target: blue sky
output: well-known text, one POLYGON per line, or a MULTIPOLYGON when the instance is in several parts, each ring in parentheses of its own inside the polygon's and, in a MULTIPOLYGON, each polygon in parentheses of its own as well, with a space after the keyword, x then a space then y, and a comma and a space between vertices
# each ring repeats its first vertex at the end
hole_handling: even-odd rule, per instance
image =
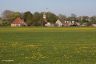
POLYGON ((48 8, 47 11, 49 11, 53 12, 57 14, 61 14, 60 13, 64 14, 68 16, 72 13, 74 13, 79 16, 84 15, 86 15, 91 16, 96 15, 96 0, 0 0, 0 14, 5 10, 10 10, 23 12, 28 11, 34 12, 37 11, 41 11, 39 12, 46 10, 44 9, 48 8))

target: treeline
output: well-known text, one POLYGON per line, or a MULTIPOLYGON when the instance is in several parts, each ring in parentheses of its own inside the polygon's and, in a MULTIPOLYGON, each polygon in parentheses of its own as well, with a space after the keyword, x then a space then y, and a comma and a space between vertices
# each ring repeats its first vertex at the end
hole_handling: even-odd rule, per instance
MULTIPOLYGON (((29 11, 23 13, 11 11, 10 10, 6 10, 2 13, 2 17, 0 19, 0 24, 1 26, 10 25, 13 21, 15 19, 18 17, 23 18, 21 19, 25 19, 24 20, 28 25, 29 26, 41 26, 42 21, 44 21, 43 18, 43 13, 45 12, 38 12, 32 13, 29 11)), ((50 12, 46 12, 47 17, 47 21, 50 22, 54 23, 58 18, 59 17, 54 14, 55 13, 50 12)))
MULTIPOLYGON (((2 14, 0 20, 0 26, 6 26, 10 25, 13 21, 15 19, 18 17, 23 18, 21 19, 25 19, 24 20, 28 25, 29 26, 41 26, 43 21, 44 21, 43 18, 43 13, 45 12, 36 12, 32 13, 29 11, 23 13, 19 12, 15 12, 10 10, 5 10, 2 14)), ((90 16, 92 17, 86 16, 79 16, 78 18, 76 14, 72 14, 68 17, 65 15, 61 14, 57 15, 51 12, 46 12, 47 21, 51 23, 55 23, 57 19, 58 21, 58 18, 61 22, 66 21, 72 21, 79 22, 81 24, 87 24, 85 25, 89 26, 93 24, 96 24, 96 16, 90 16)))

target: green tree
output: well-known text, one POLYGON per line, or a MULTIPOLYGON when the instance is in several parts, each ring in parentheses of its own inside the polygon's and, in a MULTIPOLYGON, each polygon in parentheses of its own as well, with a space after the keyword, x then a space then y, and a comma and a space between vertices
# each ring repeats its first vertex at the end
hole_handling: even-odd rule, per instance
POLYGON ((96 24, 96 16, 92 16, 91 18, 90 16, 90 21, 93 25, 93 23, 96 24))
POLYGON ((3 22, 1 18, 0 19, 0 26, 2 26, 3 22))
POLYGON ((10 25, 9 21, 0 19, 0 26, 6 26, 10 25))
POLYGON ((59 14, 58 17, 61 21, 63 21, 67 19, 67 17, 65 15, 59 14))
POLYGON ((84 23, 88 23, 89 21, 89 17, 87 16, 82 16, 81 19, 81 21, 79 22, 84 23))
POLYGON ((42 18, 43 14, 42 13, 36 12, 33 14, 33 25, 37 26, 41 26, 42 25, 43 17, 42 18))
POLYGON ((9 10, 5 10, 2 15, 3 20, 9 21, 12 22, 15 18, 20 17, 20 13, 18 12, 11 11, 9 10))
POLYGON ((72 21, 76 21, 77 19, 76 20, 77 16, 77 15, 73 13, 72 13, 70 17, 67 18, 72 21))
POLYGON ((47 19, 47 21, 53 23, 55 23, 58 18, 59 17, 54 14, 55 13, 50 12, 48 12, 46 13, 47 19))
POLYGON ((32 25, 32 20, 33 16, 31 12, 29 11, 28 11, 24 13, 23 18, 25 22, 29 25, 32 25))

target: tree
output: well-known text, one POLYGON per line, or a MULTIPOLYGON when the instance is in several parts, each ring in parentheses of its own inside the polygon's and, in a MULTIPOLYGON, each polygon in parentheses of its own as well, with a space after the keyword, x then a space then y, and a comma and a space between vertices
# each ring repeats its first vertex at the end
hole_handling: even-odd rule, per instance
POLYGON ((3 23, 1 17, 0 20, 0 25, 1 27, 3 23))
POLYGON ((43 14, 38 12, 35 12, 33 15, 33 25, 37 26, 41 26, 42 24, 43 18, 43 14))
POLYGON ((30 11, 28 11, 24 13, 23 18, 25 22, 29 25, 32 25, 32 19, 33 15, 32 14, 30 11))
POLYGON ((96 24, 96 16, 92 16, 91 18, 90 16, 90 21, 93 25, 93 23, 96 24))
MULTIPOLYGON (((38 13, 40 12, 35 12, 33 15, 33 25, 37 26, 41 26, 43 21, 44 21, 43 16, 44 12, 38 13)), ((58 18, 55 14, 50 12, 46 12, 47 19, 46 17, 46 19, 48 22, 55 23, 58 18)))
POLYGON ((2 18, 4 19, 8 19, 10 14, 13 14, 14 12, 9 10, 5 10, 2 14, 2 18))
POLYGON ((82 16, 81 19, 81 23, 88 23, 89 21, 89 17, 87 16, 82 16))
POLYGON ((59 13, 58 18, 62 21, 66 20, 66 16, 61 14, 60 15, 59 13))
POLYGON ((47 18, 47 21, 53 23, 55 23, 58 18, 55 14, 51 12, 47 12, 46 14, 47 18))
POLYGON ((73 13, 72 12, 71 17, 76 18, 77 16, 77 15, 73 13))
POLYGON ((0 19, 0 26, 6 26, 10 25, 9 21, 0 19))
POLYGON ((67 18, 72 21, 77 21, 76 17, 77 19, 77 15, 73 13, 72 13, 70 17, 67 18))
POLYGON ((15 18, 20 17, 20 13, 18 12, 11 11, 9 10, 5 10, 2 15, 2 18, 5 20, 10 21, 10 22, 14 20, 15 18))

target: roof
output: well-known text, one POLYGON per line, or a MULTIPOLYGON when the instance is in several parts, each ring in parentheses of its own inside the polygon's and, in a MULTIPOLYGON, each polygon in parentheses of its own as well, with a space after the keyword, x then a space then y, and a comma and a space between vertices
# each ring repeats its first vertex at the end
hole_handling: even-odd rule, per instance
POLYGON ((58 23, 62 23, 59 19, 55 22, 58 23))
POLYGON ((15 19, 12 23, 13 24, 24 24, 25 23, 24 20, 23 20, 19 17, 15 19))

